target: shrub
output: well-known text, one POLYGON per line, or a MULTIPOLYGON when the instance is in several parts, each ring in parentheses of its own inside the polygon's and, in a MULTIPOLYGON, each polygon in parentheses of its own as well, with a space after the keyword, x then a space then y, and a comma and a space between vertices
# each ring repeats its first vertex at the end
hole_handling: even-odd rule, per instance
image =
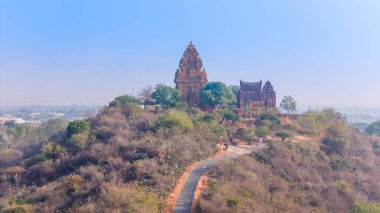
POLYGON ((285 131, 278 131, 280 132, 276 132, 276 136, 280 138, 281 138, 282 142, 283 141, 287 138, 289 138, 293 135, 289 132, 285 131))
POLYGON ((170 110, 159 116, 155 123, 156 128, 158 129, 162 128, 163 129, 167 129, 176 131, 180 130, 187 131, 193 128, 193 124, 191 120, 187 114, 174 110, 170 110))
POLYGON ((372 203, 365 204, 363 203, 355 203, 352 208, 351 207, 350 213, 379 213, 380 211, 380 204, 372 203))
POLYGON ((52 181, 56 174, 57 174, 53 164, 51 161, 47 161, 40 163, 33 166, 27 171, 27 176, 28 180, 37 184, 37 185, 41 185, 46 183, 48 181, 52 181))
POLYGON ((331 161, 330 164, 330 165, 333 170, 342 170, 351 168, 349 160, 346 159, 338 156, 333 156, 331 161))
POLYGON ((121 110, 123 115, 128 118, 137 117, 141 114, 143 110, 136 104, 127 104, 129 105, 122 106, 121 110))
POLYGON ((237 205, 238 205, 239 201, 239 199, 237 198, 227 198, 226 201, 228 207, 233 207, 237 205))
POLYGON ((89 133, 87 132, 82 132, 73 135, 68 139, 68 143, 74 148, 80 148, 78 149, 84 148, 87 144, 89 137, 89 133))
POLYGON ((268 127, 260 127, 255 129, 255 134, 259 137, 264 137, 269 134, 270 131, 268 127))
POLYGON ((210 123, 215 120, 216 120, 216 117, 214 113, 209 113, 205 115, 202 117, 202 119, 203 121, 209 123, 210 123))
POLYGON ((107 205, 116 207, 117 208, 123 207, 123 208, 129 210, 126 212, 158 212, 159 202, 157 197, 153 193, 144 191, 140 188, 136 186, 128 185, 111 185, 107 184, 102 186, 104 190, 104 197, 103 199, 107 205))
POLYGON ((271 127, 275 127, 280 125, 281 123, 281 122, 278 117, 274 114, 261 114, 258 119, 258 123, 259 122, 263 120, 267 120, 271 122, 271 127))
POLYGON ((111 102, 110 102, 109 106, 112 107, 120 106, 130 104, 141 104, 141 101, 137 98, 133 96, 128 95, 124 95, 116 98, 111 102))
POLYGON ((20 160, 24 155, 24 153, 18 150, 14 149, 3 149, 5 150, 0 150, 0 166, 4 166, 11 165, 20 160))
POLYGON ((72 135, 84 132, 89 131, 90 127, 87 121, 83 120, 75 120, 71 122, 70 122, 67 128, 67 133, 70 138, 72 135))
POLYGON ((85 188, 86 180, 79 175, 73 174, 66 176, 63 179, 64 184, 67 190, 65 194, 73 196, 85 194, 86 190, 85 188))
POLYGON ((348 139, 339 137, 334 137, 332 138, 325 138, 323 142, 326 145, 325 150, 327 154, 334 154, 334 153, 342 155, 343 154, 346 152, 350 144, 350 142, 348 139))
POLYGON ((237 129, 236 133, 237 137, 243 140, 249 141, 253 140, 254 134, 254 133, 253 129, 249 128, 245 129, 246 128, 240 128, 238 129, 237 129))
POLYGON ((227 108, 223 108, 225 109, 221 110, 218 112, 222 118, 222 121, 225 120, 236 122, 236 121, 240 121, 241 119, 241 117, 237 114, 235 113, 231 110, 227 108))
POLYGON ((24 173, 25 173, 26 170, 23 168, 19 166, 15 166, 8 168, 6 171, 9 175, 13 176, 13 180, 16 186, 17 187, 19 183, 21 178, 20 176, 24 173))
POLYGON ((271 125, 271 122, 268 120, 261 120, 257 122, 256 125, 258 127, 268 128, 269 129, 271 125))
POLYGON ((47 158, 53 159, 57 159, 61 153, 62 151, 62 149, 60 145, 53 142, 49 142, 44 146, 42 147, 41 151, 42 155, 46 157, 47 158))

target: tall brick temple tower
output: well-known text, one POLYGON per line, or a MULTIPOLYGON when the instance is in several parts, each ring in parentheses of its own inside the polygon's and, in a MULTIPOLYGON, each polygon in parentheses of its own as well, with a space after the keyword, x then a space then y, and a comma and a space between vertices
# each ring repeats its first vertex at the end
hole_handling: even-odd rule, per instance
POLYGON ((183 55, 180 61, 179 66, 175 74, 175 78, 174 82, 176 83, 176 88, 180 90, 182 98, 187 103, 191 106, 199 106, 199 89, 205 85, 207 81, 207 74, 204 68, 203 69, 203 64, 198 52, 192 42, 190 42, 183 55))

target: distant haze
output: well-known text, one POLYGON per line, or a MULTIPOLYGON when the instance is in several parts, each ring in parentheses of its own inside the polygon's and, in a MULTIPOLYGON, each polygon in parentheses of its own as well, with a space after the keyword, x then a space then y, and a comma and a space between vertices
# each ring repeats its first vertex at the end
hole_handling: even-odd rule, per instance
POLYGON ((26 105, 30 104, 51 105, 71 104, 104 105, 119 95, 137 93, 143 87, 160 83, 174 86, 173 79, 180 59, 189 41, 193 41, 201 56, 210 81, 221 81, 227 84, 239 84, 239 80, 249 81, 270 80, 277 93, 277 103, 286 95, 291 95, 303 106, 380 107, 380 1, 334 0, 305 1, 295 0, 267 1, 252 0, 240 1, 203 0, 181 1, 144 1, 36 0, 0 0, 0 105, 26 105))

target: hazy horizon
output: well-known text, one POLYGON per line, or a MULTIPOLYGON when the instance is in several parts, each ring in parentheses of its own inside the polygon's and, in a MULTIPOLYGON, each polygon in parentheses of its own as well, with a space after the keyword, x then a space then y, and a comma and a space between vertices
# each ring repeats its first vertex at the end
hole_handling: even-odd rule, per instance
POLYGON ((379 108, 380 80, 380 1, 338 1, 324 0, 316 2, 292 1, 263 2, 259 1, 205 1, 195 0, 190 2, 164 1, 55 1, 39 0, 33 1, 1 0, 0 57, 0 106, 41 105, 68 105, 72 104, 105 105, 118 95, 137 94, 141 88, 159 83, 174 86, 174 75, 183 52, 191 40, 199 52, 210 81, 221 81, 229 85, 239 85, 239 80, 250 81, 270 80, 276 91, 278 104, 284 95, 292 95, 301 106, 372 108, 379 108))

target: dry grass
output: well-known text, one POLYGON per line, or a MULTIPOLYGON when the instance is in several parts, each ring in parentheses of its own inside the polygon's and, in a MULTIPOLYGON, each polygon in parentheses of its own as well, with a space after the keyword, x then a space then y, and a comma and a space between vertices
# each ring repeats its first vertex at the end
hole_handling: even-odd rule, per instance
POLYGON ((208 184, 209 178, 206 173, 205 175, 201 176, 201 177, 197 184, 194 194, 194 198, 191 209, 191 213, 196 213, 195 209, 199 202, 201 198, 202 193, 205 193, 208 189, 208 184))

